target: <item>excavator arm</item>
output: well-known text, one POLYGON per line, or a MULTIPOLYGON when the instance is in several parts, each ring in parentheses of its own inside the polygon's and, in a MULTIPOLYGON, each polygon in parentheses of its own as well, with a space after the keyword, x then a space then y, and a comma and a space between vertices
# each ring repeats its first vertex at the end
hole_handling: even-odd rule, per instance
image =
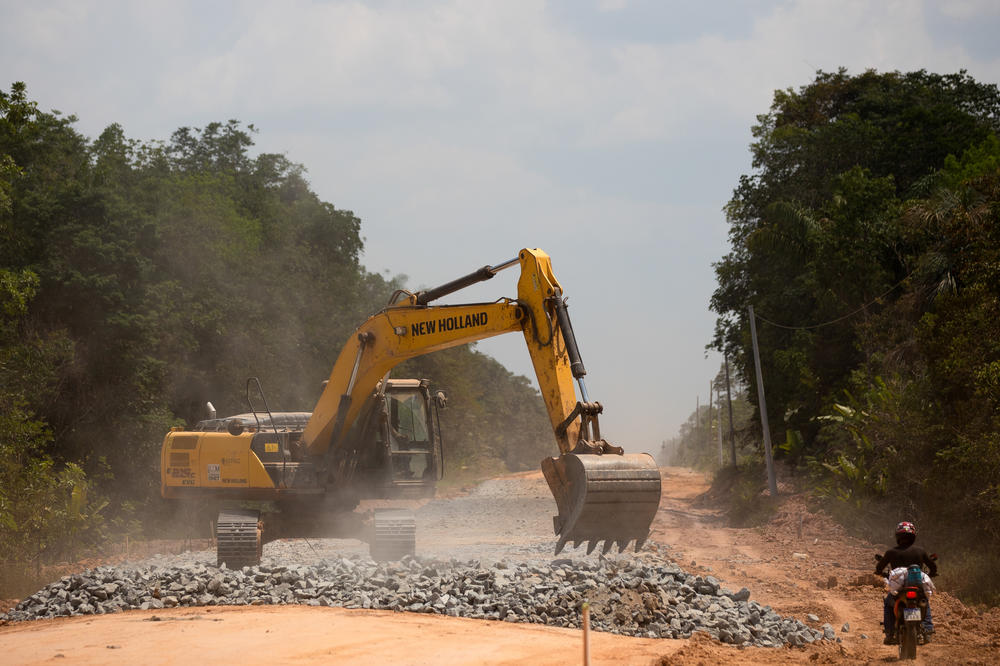
MULTIPOLYGON (((409 358, 510 332, 522 331, 561 455, 543 460, 542 469, 558 506, 553 526, 558 537, 557 554, 567 542, 588 542, 588 553, 603 539, 605 552, 616 542, 620 550, 635 539, 637 551, 646 538, 660 499, 660 475, 651 457, 646 454, 626 455, 601 437, 599 422, 602 404, 590 401, 583 379, 585 372, 563 297, 563 289, 552 273, 550 257, 539 249, 522 249, 517 258, 496 266, 488 266, 430 291, 407 294, 405 300, 395 302, 365 320, 342 350, 302 437, 310 453, 330 461, 345 460, 349 429, 358 417, 366 398, 395 365, 409 358), (519 263, 518 299, 466 305, 430 305, 433 301, 475 283, 492 278, 498 272, 519 263), (581 399, 577 399, 574 382, 578 383, 581 399)), ((334 481, 343 471, 332 461, 328 470, 334 481)))

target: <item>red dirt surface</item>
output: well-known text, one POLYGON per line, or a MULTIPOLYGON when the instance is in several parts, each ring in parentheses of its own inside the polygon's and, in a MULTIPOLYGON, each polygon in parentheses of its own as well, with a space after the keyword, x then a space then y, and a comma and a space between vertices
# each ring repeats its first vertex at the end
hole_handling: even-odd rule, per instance
MULTIPOLYGON (((280 663, 421 664, 582 664, 581 631, 419 614, 292 606, 189 608, 37 621, 0 627, 0 661, 6 664, 170 664, 239 662, 243 666, 280 663)), ((669 553, 685 570, 714 576, 733 591, 746 585, 756 601, 804 621, 808 612, 835 627, 841 640, 797 649, 739 648, 719 643, 700 633, 688 640, 637 639, 598 633, 591 633, 591 664, 707 665, 721 663, 762 664, 874 664, 896 661, 896 648, 881 645, 881 584, 870 574, 873 546, 848 537, 833 521, 810 511, 800 496, 786 494, 775 516, 762 528, 727 528, 719 512, 696 500, 709 488, 705 476, 688 470, 665 467, 661 507, 653 528, 653 539, 670 547, 669 553)), ((943 591, 932 600, 937 631, 931 644, 918 648, 918 664, 1000 664, 1000 608, 978 613, 943 591)))
MULTIPOLYGON (((653 539, 671 545, 670 555, 688 572, 712 575, 733 591, 745 586, 752 591, 752 599, 769 606, 782 615, 795 617, 818 629, 827 621, 834 627, 842 643, 829 643, 798 649, 749 649, 743 651, 706 640, 696 640, 664 657, 663 664, 707 664, 735 662, 757 664, 825 663, 870 664, 897 661, 898 647, 882 645, 882 599, 885 595, 882 579, 874 575, 872 554, 883 549, 848 536, 842 527, 823 515, 810 511, 803 496, 784 492, 778 510, 765 526, 752 528, 728 528, 718 509, 704 507, 703 495, 709 486, 703 474, 680 468, 664 468, 662 501, 653 530, 653 539), (818 622, 807 621, 808 612, 820 617, 818 622), (840 630, 846 622, 849 631, 840 630)), ((1000 664, 1000 609, 994 608, 984 613, 971 609, 941 589, 931 601, 936 632, 931 644, 918 647, 918 664, 1000 664)))

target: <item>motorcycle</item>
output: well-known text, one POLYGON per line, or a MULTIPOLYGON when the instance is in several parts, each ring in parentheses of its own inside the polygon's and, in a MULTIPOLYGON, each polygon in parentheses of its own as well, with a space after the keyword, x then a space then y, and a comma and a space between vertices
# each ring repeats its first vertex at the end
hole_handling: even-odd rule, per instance
MULTIPOLYGON (((890 592, 895 592, 895 601, 893 605, 894 627, 893 634, 894 642, 899 643, 899 660, 911 660, 916 658, 917 645, 927 642, 923 624, 928 612, 928 595, 926 589, 929 581, 919 565, 911 565, 905 569, 901 568, 894 569, 886 576, 890 592), (892 589, 898 586, 898 590, 892 589)), ((936 555, 930 555, 931 559, 937 560, 936 555)), ((881 555, 876 555, 876 560, 880 559, 881 555)))

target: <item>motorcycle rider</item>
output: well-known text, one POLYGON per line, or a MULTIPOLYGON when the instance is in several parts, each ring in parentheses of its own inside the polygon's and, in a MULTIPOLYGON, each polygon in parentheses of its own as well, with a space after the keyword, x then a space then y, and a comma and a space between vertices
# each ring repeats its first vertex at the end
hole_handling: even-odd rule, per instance
MULTIPOLYGON (((875 573, 880 576, 885 576, 884 570, 888 566, 888 571, 900 567, 907 567, 912 565, 927 566, 929 571, 928 575, 934 578, 937 574, 937 568, 936 564, 921 547, 914 545, 916 537, 916 529, 913 523, 905 521, 899 523, 895 529, 895 538, 897 546, 886 551, 876 564, 875 573)), ((895 644, 894 625, 895 621, 894 606, 896 598, 894 594, 888 593, 884 600, 884 620, 883 624, 885 633, 884 645, 895 644)), ((931 611, 929 603, 926 608, 926 615, 923 621, 925 641, 929 641, 930 636, 934 631, 932 622, 931 611)))

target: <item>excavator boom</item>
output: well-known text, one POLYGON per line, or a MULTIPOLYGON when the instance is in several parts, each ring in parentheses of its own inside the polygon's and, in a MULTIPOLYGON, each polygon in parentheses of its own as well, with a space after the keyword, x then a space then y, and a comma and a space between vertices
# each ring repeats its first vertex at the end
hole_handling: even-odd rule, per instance
POLYGON ((600 403, 590 401, 583 379, 586 374, 563 297, 563 289, 553 274, 548 255, 539 249, 523 249, 514 260, 483 268, 431 290, 408 295, 365 320, 343 349, 301 438, 311 455, 324 458, 329 483, 335 483, 352 470, 351 439, 346 435, 358 416, 366 395, 397 364, 409 358, 513 331, 523 332, 560 454, 542 461, 542 469, 558 508, 553 527, 558 538, 556 553, 567 544, 588 543, 588 553, 602 540, 605 552, 615 543, 621 550, 634 540, 638 549, 646 539, 660 499, 660 475, 651 455, 629 454, 600 437, 599 416, 604 410, 600 403), (519 263, 521 269, 517 298, 470 305, 432 305, 435 300, 475 283, 492 278, 498 272, 519 263), (574 381, 581 392, 578 400, 574 381))

